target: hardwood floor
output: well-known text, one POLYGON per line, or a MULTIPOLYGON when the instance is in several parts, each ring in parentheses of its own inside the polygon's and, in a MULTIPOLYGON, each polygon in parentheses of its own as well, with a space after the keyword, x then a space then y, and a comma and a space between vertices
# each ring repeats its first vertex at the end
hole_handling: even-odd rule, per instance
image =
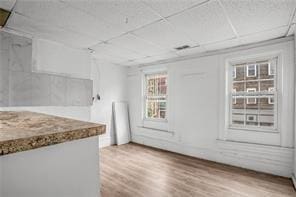
POLYGON ((190 196, 203 197, 232 197, 237 196, 248 197, 252 196, 261 197, 288 197, 296 196, 291 180, 286 178, 275 176, 235 167, 195 158, 131 143, 126 145, 106 147, 100 150, 101 186, 101 197, 161 197, 165 196, 176 197, 186 197, 190 196))

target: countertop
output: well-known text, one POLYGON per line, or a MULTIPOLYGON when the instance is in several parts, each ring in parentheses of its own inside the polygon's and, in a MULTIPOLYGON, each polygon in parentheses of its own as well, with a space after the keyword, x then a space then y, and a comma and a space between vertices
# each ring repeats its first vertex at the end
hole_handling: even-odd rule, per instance
POLYGON ((61 143, 99 135, 104 134, 106 129, 105 125, 87 122, 71 119, 65 118, 44 114, 26 111, 0 111, 0 156, 3 155, 19 152, 38 148, 42 147, 61 143))

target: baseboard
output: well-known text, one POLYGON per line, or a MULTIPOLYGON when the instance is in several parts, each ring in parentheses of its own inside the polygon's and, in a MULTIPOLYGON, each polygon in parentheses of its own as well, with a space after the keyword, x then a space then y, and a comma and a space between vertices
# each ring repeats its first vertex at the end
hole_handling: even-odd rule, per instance
POLYGON ((250 144, 226 143, 218 143, 212 148, 206 148, 189 146, 175 142, 168 141, 161 139, 156 139, 152 137, 143 136, 137 135, 133 135, 133 142, 166 150, 199 158, 213 161, 231 165, 266 173, 287 177, 291 178, 293 169, 293 149, 277 147, 269 147, 258 145, 255 146, 250 144))
POLYGON ((296 188, 296 178, 294 173, 292 176, 292 179, 293 183, 295 190, 296 188))

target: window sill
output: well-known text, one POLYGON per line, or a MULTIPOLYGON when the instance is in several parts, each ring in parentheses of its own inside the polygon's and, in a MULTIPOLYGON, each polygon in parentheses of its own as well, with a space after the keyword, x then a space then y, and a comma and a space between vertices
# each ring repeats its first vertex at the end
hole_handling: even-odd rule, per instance
POLYGON ((138 127, 138 128, 147 129, 157 131, 168 133, 175 134, 173 133, 175 132, 171 131, 164 129, 159 129, 151 127, 139 126, 138 127))
POLYGON ((272 133, 279 133, 279 130, 277 129, 272 129, 256 128, 247 128, 237 127, 231 126, 226 129, 229 131, 244 131, 257 132, 272 133))
POLYGON ((143 121, 157 122, 161 122, 166 123, 169 121, 166 119, 158 119, 148 118, 144 118, 143 121))

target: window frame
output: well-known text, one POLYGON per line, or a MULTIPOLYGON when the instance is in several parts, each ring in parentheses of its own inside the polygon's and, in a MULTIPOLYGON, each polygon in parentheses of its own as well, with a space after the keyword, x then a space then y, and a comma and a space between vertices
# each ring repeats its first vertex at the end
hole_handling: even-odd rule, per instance
POLYGON ((233 70, 232 78, 234 79, 238 78, 237 77, 236 67, 233 67, 233 68, 232 72, 233 70))
MULTIPOLYGON (((253 102, 249 102, 249 99, 253 99, 251 98, 247 98, 247 100, 246 104, 250 105, 255 104, 257 104, 257 98, 253 98, 256 100, 253 102)), ((249 90, 255 90, 252 92, 257 92, 257 89, 255 88, 248 88, 247 87, 246 92, 249 92, 249 90)))
MULTIPOLYGON (((270 105, 274 105, 274 101, 273 102, 271 102, 271 97, 268 98, 268 104, 270 104, 270 105)), ((274 92, 275 89, 274 87, 269 87, 268 90, 270 92, 270 89, 274 89, 272 90, 274 92)), ((273 100, 275 100, 273 99, 273 100)))
MULTIPOLYGON (((237 104, 237 99, 235 95, 233 99, 232 97, 232 102, 233 104, 237 104), (233 101, 234 99, 234 103, 233 101)), ((236 88, 232 88, 232 92, 236 94, 236 88)))
MULTIPOLYGON (((242 57, 229 59, 225 59, 226 63, 226 72, 226 76, 225 103, 225 110, 224 127, 226 132, 241 131, 259 132, 264 133, 279 133, 281 128, 280 124, 281 110, 282 105, 281 101, 282 99, 278 93, 282 91, 277 87, 281 87, 282 82, 281 81, 282 79, 280 75, 281 71, 275 75, 274 82, 274 86, 276 90, 274 93, 274 99, 277 103, 274 107, 274 124, 272 128, 268 128, 263 126, 256 126, 253 128, 252 126, 248 127, 236 125, 231 124, 232 122, 231 112, 232 108, 230 100, 232 97, 231 90, 232 92, 232 80, 233 82, 232 73, 232 69, 233 65, 238 64, 247 64, 247 66, 251 64, 257 64, 257 62, 268 60, 275 58, 277 59, 276 69, 277 71, 282 68, 282 55, 281 51, 276 51, 278 52, 274 52, 258 54, 242 57)), ((256 75, 257 73, 257 67, 256 69, 256 75)), ((246 75, 247 78, 247 72, 246 75)))
POLYGON ((165 70, 151 70, 153 71, 149 71, 143 72, 142 79, 142 98, 143 96, 142 119, 143 121, 160 122, 168 122, 168 72, 165 70), (166 75, 166 82, 167 88, 165 97, 166 105, 166 111, 165 118, 152 118, 146 117, 147 107, 146 108, 147 94, 147 81, 146 79, 147 75, 161 75, 164 74, 166 75))
POLYGON ((275 74, 276 73, 271 73, 271 69, 272 71, 271 67, 271 63, 269 61, 268 68, 268 75, 270 76, 274 76, 275 74))

